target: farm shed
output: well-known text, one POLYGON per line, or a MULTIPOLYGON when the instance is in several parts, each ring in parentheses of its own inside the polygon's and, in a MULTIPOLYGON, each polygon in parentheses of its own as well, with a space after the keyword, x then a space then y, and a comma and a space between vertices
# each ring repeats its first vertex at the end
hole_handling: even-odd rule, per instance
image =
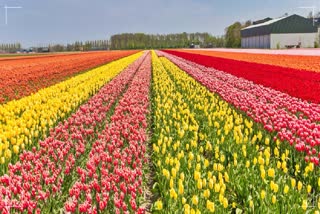
POLYGON ((301 47, 305 48, 310 47, 314 47, 314 42, 319 40, 318 28, 315 26, 313 26, 313 21, 298 15, 290 15, 292 16, 287 16, 270 20, 262 23, 249 26, 241 30, 241 44, 242 48, 260 48, 269 49, 282 48, 301 47))

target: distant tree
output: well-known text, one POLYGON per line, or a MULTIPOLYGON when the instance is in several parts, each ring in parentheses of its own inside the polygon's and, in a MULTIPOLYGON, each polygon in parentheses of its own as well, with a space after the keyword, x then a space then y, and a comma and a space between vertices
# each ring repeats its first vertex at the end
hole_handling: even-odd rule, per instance
POLYGON ((249 27, 248 26, 252 25, 252 21, 250 20, 248 20, 244 23, 243 28, 245 27, 249 27))
POLYGON ((226 31, 226 36, 225 34, 226 40, 226 47, 233 48, 237 48, 241 47, 241 37, 240 33, 242 26, 240 22, 235 22, 235 23, 227 27, 225 31, 226 31))
POLYGON ((249 26, 253 24, 252 23, 251 20, 249 20, 244 23, 236 22, 229 26, 225 29, 225 35, 226 47, 233 48, 240 48, 241 46, 241 29, 249 26))

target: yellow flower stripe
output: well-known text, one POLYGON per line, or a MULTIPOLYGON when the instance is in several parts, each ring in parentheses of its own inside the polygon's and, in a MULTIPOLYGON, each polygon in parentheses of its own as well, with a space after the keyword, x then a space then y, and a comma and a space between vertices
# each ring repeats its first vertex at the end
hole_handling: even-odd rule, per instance
POLYGON ((50 127, 52 127, 59 121, 63 119, 67 116, 92 95, 96 93, 99 89, 129 65, 139 58, 142 54, 141 52, 136 54, 117 60, 79 75, 57 84, 40 90, 36 93, 18 100, 9 102, 0 106, 0 163, 3 164, 11 159, 12 153, 18 154, 28 146, 33 144, 46 135, 50 127))
POLYGON ((279 141, 271 144, 271 136, 265 132, 252 121, 235 110, 226 102, 212 93, 168 60, 164 58, 158 58, 153 51, 152 55, 153 71, 153 93, 154 111, 153 160, 156 166, 157 181, 160 197, 154 206, 154 210, 163 213, 208 213, 212 212, 223 213, 229 212, 233 209, 239 209, 246 213, 265 213, 269 212, 276 213, 286 210, 290 213, 302 213, 306 210, 315 210, 318 208, 305 206, 316 200, 316 192, 319 192, 318 179, 319 170, 311 164, 302 166, 308 174, 298 172, 298 170, 287 168, 292 161, 290 149, 283 148, 279 141))

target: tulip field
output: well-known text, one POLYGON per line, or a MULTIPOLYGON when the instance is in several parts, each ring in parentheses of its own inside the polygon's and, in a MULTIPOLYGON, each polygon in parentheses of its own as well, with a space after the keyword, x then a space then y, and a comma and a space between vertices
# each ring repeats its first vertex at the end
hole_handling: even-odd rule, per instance
POLYGON ((320 92, 320 57, 314 56, 273 55, 206 51, 205 50, 115 51, 50 55, 0 59, 0 213, 210 213, 309 213, 320 214, 320 92))

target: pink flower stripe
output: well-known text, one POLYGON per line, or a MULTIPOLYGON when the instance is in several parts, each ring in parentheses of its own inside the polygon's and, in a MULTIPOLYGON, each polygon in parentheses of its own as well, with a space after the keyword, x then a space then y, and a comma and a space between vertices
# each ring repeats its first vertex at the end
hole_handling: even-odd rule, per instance
POLYGON ((50 130, 50 136, 40 143, 40 149, 33 148, 32 151, 24 151, 20 156, 20 161, 13 165, 9 165, 8 174, 4 175, 0 177, 0 210, 4 213, 9 213, 13 211, 27 211, 30 213, 41 210, 41 204, 45 203, 48 199, 61 194, 66 177, 76 170, 76 160, 86 152, 86 148, 96 139, 97 129, 104 127, 107 117, 107 113, 130 81, 146 56, 145 54, 137 60, 105 86, 85 104, 80 107, 77 111, 66 120, 58 124, 56 128, 50 130))
POLYGON ((310 103, 281 92, 256 84, 252 82, 212 68, 207 68, 203 66, 167 53, 162 52, 158 52, 159 55, 166 57, 214 93, 217 93, 226 101, 243 111, 256 122, 262 124, 267 131, 277 133, 276 137, 283 141, 286 140, 300 152, 305 152, 306 156, 306 161, 311 161, 319 166, 320 150, 320 127, 319 123, 320 117, 320 107, 318 104, 310 103))
POLYGON ((145 156, 146 150, 146 142, 148 137, 146 129, 147 127, 147 118, 149 103, 149 91, 151 76, 151 58, 149 54, 139 69, 127 91, 123 96, 116 108, 114 114, 111 119, 111 124, 107 125, 105 130, 99 135, 99 139, 95 142, 89 155, 89 159, 85 168, 77 168, 79 179, 69 191, 70 196, 65 205, 66 212, 97 213, 98 210, 103 211, 107 210, 111 213, 143 213, 144 209, 139 206, 139 199, 142 195, 142 176, 144 163, 148 161, 145 156))

